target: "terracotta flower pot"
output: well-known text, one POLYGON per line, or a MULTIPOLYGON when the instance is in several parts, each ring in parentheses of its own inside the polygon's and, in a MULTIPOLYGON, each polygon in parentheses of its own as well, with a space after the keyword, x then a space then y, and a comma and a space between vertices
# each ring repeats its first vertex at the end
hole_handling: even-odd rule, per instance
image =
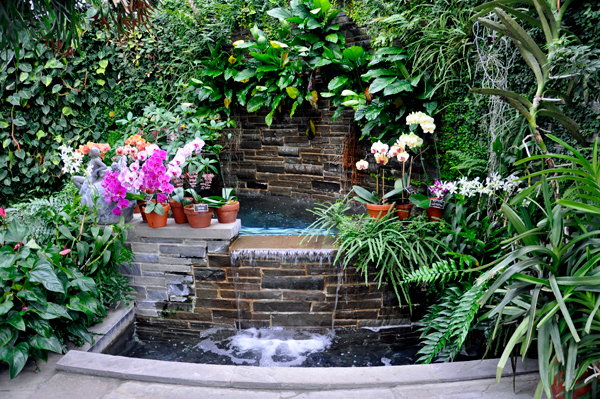
POLYGON ((410 214, 413 204, 409 203, 410 204, 400 204, 395 206, 395 216, 400 220, 405 220, 410 214))
POLYGON ((202 228, 209 227, 211 224, 212 215, 213 211, 209 207, 209 211, 205 212, 194 212, 194 204, 183 206, 183 210, 186 216, 189 223, 190 227, 195 228, 202 228))
POLYGON ((147 221, 150 227, 154 228, 158 228, 165 227, 167 223, 168 212, 170 208, 170 204, 162 204, 164 210, 163 215, 160 215, 155 212, 145 214, 145 209, 142 214, 146 216, 147 221))
MULTIPOLYGON (((176 223, 179 224, 184 224, 188 222, 186 215, 183 208, 183 204, 175 201, 171 200, 169 204, 170 204, 173 215, 176 223)), ((190 203, 192 198, 183 198, 190 200, 190 203)))
MULTIPOLYGON (((564 398, 564 379, 562 371, 559 375, 555 376, 554 382, 551 386, 552 395, 554 399, 559 399, 564 398)), ((576 399, 582 397, 592 390, 591 383, 573 391, 573 399, 576 399)), ((582 383, 589 375, 589 371, 586 372, 581 378, 576 381, 576 385, 582 383)))
POLYGON ((136 207, 134 211, 135 214, 141 213, 141 209, 140 209, 139 205, 136 205, 136 207))
POLYGON ((369 214, 373 219, 378 220, 382 218, 386 215, 387 215, 390 210, 394 205, 392 204, 377 205, 371 204, 366 204, 367 210, 369 214))
POLYGON ((139 208, 142 218, 143 222, 147 222, 147 220, 146 215, 144 211, 144 207, 146 203, 146 201, 142 200, 137 200, 137 207, 139 208))
POLYGON ((216 209, 217 218, 220 223, 224 224, 228 223, 232 223, 236 221, 237 216, 240 206, 239 201, 234 204, 228 205, 224 205, 220 208, 216 209))
MULTIPOLYGON (((441 221, 443 217, 443 208, 435 207, 430 207, 426 209, 427 213, 430 221, 441 221)), ((430 200, 437 200, 437 198, 430 198, 430 200)))

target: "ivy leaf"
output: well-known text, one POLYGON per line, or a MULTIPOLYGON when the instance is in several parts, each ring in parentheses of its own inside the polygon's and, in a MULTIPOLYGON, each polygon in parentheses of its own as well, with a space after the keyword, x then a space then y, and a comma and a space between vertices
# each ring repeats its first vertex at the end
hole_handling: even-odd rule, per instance
POLYGON ((252 69, 245 69, 237 73, 234 79, 235 81, 240 82, 243 80, 245 80, 255 76, 256 72, 256 70, 252 69))
POLYGON ((52 79, 50 76, 46 75, 41 78, 41 81, 46 87, 51 83, 52 79))
POLYGON ((29 281, 34 282, 41 283, 44 287, 50 291, 63 293, 64 295, 65 291, 61 282, 50 265, 46 263, 42 263, 35 266, 29 273, 29 281))
POLYGON ((24 72, 28 73, 32 71, 32 66, 28 63, 20 63, 19 66, 19 70, 23 71, 24 72))
MULTIPOLYGON (((21 116, 14 118, 13 122, 15 126, 20 126, 18 127, 24 126, 28 125, 27 124, 26 120, 21 116)), ((21 151, 23 151, 23 156, 25 151, 21 150, 14 153, 22 159, 21 155, 20 157, 21 151)))
POLYGON ((328 89, 333 92, 334 92, 344 85, 348 80, 348 76, 337 76, 331 80, 328 85, 328 89))
POLYGON ((52 69, 63 68, 64 65, 58 60, 56 59, 51 59, 45 64, 44 68, 47 69, 52 69))
POLYGON ((391 84, 386 87, 385 86, 384 95, 392 95, 404 91, 412 92, 413 91, 413 87, 409 81, 407 80, 398 80, 391 84))
POLYGON ((61 90, 62 86, 63 85, 58 84, 55 84, 52 89, 52 92, 53 94, 59 92, 61 90))
MULTIPOLYGON (((397 77, 381 77, 376 79, 372 82, 372 83, 369 88, 369 92, 373 94, 378 92, 382 90, 392 83, 397 80, 397 77)), ((410 87, 410 82, 409 85, 410 87)))
POLYGON ((265 118, 265 123, 270 127, 272 123, 273 119, 273 114, 274 116, 275 109, 273 109, 265 118))
POLYGON ((102 79, 98 79, 96 82, 98 85, 103 86, 104 86, 106 82, 102 79))
POLYGON ((247 106, 247 112, 251 113, 254 112, 258 111, 265 103, 266 102, 266 98, 262 96, 258 95, 256 95, 249 100, 247 106))
POLYGON ((279 19, 285 19, 293 17, 293 15, 288 11, 282 8, 277 8, 267 11, 267 14, 272 17, 279 19))
POLYGON ((99 63, 100 67, 104 69, 108 66, 108 60, 101 60, 99 63))
POLYGON ((20 99, 18 96, 12 95, 8 97, 8 99, 9 103, 15 106, 20 106, 20 99))
POLYGON ((325 40, 333 43, 337 43, 339 39, 339 38, 337 33, 333 33, 328 35, 325 37, 325 40))
POLYGON ((22 82, 26 80, 29 76, 29 73, 25 72, 21 72, 20 77, 19 75, 19 80, 22 82))
POLYGON ((72 109, 70 107, 66 106, 62 108, 62 113, 66 116, 73 115, 72 109))
POLYGON ((286 91, 290 98, 295 99, 297 98, 300 93, 300 92, 296 87, 288 86, 287 88, 286 86, 286 91))
POLYGON ((16 377, 21 371, 24 367, 28 358, 29 351, 29 347, 26 342, 21 342, 16 345, 12 347, 4 347, 0 348, 0 359, 1 359, 9 364, 9 374, 11 379, 16 377))
POLYGON ((47 115, 50 111, 50 107, 48 105, 44 105, 43 107, 42 105, 42 110, 45 115, 47 115))

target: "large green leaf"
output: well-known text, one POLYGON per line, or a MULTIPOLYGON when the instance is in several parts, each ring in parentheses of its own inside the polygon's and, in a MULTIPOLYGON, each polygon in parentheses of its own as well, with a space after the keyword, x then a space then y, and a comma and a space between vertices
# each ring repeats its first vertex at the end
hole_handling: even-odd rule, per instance
POLYGON ((353 46, 348 48, 344 49, 342 53, 344 57, 356 64, 363 55, 364 53, 364 49, 360 46, 353 46))
POLYGON ((333 92, 337 91, 340 88, 345 85, 348 80, 347 76, 340 75, 342 76, 337 76, 330 81, 328 85, 328 89, 333 92))
POLYGON ((62 353, 62 346, 59 340, 53 335, 49 337, 45 337, 40 335, 36 335, 31 337, 28 342, 30 347, 38 349, 47 350, 57 353, 62 353))
POLYGON ((393 95, 399 93, 403 91, 411 92, 413 91, 413 87, 410 81, 406 80, 399 80, 392 83, 385 87, 384 94, 384 95, 388 96, 389 95, 393 95))
POLYGON ((6 345, 13 337, 13 332, 14 330, 8 326, 0 326, 0 347, 2 347, 6 345))
POLYGON ((65 293, 65 290, 61 282, 58 278, 52 267, 47 263, 41 262, 34 267, 29 273, 29 281, 34 282, 41 283, 44 287, 50 291, 56 292, 65 293))
POLYGON ((374 94, 384 89, 390 85, 397 80, 397 77, 381 77, 376 79, 371 83, 371 84, 369 88, 369 92, 373 94, 374 94))
POLYGON ((284 19, 291 18, 293 15, 288 11, 283 8, 277 8, 266 11, 268 15, 272 17, 280 19, 284 19))
POLYGON ((24 367, 28 358, 29 354, 29 348, 26 342, 21 342, 11 347, 4 347, 0 348, 0 359, 8 363, 9 367, 9 374, 11 379, 16 377, 24 367))
POLYGON ((257 70, 253 69, 245 69, 239 72, 238 72, 234 78, 235 82, 240 82, 243 80, 249 79, 255 75, 257 70))
POLYGON ((249 100, 247 106, 247 112, 252 113, 257 111, 265 104, 267 99, 263 96, 260 95, 256 95, 249 100))
POLYGON ((14 303, 10 300, 5 300, 4 302, 0 304, 0 316, 1 316, 7 313, 11 310, 14 305, 14 303))
POLYGON ((13 310, 8 313, 8 317, 5 321, 6 323, 11 325, 15 328, 22 331, 25 331, 25 324, 23 319, 20 313, 16 311, 13 310))
POLYGON ((297 98, 300 93, 300 92, 296 87, 288 86, 290 87, 286 87, 286 91, 290 98, 295 99, 297 98))

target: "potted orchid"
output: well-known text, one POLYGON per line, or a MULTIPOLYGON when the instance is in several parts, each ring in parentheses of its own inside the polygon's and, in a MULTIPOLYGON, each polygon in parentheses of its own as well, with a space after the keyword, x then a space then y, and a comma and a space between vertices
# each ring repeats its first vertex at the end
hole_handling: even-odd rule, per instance
MULTIPOLYGON (((407 200, 413 189, 410 184, 413 160, 407 150, 415 151, 423 146, 423 139, 413 132, 419 124, 425 133, 432 133, 435 129, 433 118, 421 112, 415 112, 408 115, 406 120, 411 129, 410 133, 401 135, 391 147, 379 141, 372 145, 371 152, 377 165, 386 165, 394 156, 402 165, 402 177, 397 179, 393 190, 385 194, 385 170, 382 169, 382 182, 381 197, 379 193, 379 174, 376 175, 376 192, 371 192, 359 186, 354 186, 353 190, 357 195, 354 199, 359 202, 365 203, 369 214, 374 218, 380 218, 394 208, 399 219, 403 220, 407 218, 413 205, 407 200), (408 173, 406 164, 409 160, 408 173), (408 194, 404 195, 406 190, 408 194)), ((356 163, 357 170, 368 170, 369 164, 365 159, 356 163)))
POLYGON ((211 224, 213 209, 209 205, 209 201, 197 194, 193 188, 186 190, 193 198, 193 203, 184 205, 183 210, 191 228, 202 228, 209 227, 211 224))
POLYGON ((433 185, 429 186, 428 189, 430 196, 428 197, 422 194, 415 194, 410 197, 410 199, 417 207, 425 209, 431 221, 441 221, 442 219, 443 210, 446 204, 444 200, 445 196, 450 192, 452 182, 444 182, 436 179, 433 185))
POLYGON ((137 147, 128 154, 135 161, 125 166, 119 171, 108 172, 103 183, 105 190, 105 197, 107 202, 118 202, 118 207, 112 212, 116 214, 130 203, 126 197, 128 192, 144 192, 149 195, 145 196, 146 203, 142 210, 150 226, 154 228, 165 227, 167 220, 167 216, 170 206, 166 201, 174 189, 171 180, 180 176, 182 172, 180 166, 184 162, 185 158, 201 151, 205 143, 200 139, 196 139, 180 150, 173 160, 166 167, 167 152, 154 144, 146 145, 142 151, 138 151, 137 147))

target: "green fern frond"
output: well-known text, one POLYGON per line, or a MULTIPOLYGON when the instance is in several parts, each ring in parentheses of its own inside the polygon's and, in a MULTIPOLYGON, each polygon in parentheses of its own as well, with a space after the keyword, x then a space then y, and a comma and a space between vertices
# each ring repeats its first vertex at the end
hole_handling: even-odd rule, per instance
POLYGON ((473 154, 472 154, 461 151, 455 150, 451 150, 446 153, 457 158, 460 163, 456 165, 451 168, 457 170, 466 175, 476 174, 485 174, 488 160, 475 157, 473 154))
POLYGON ((454 359, 461 349, 477 317, 479 309, 478 301, 483 294, 483 285, 472 285, 468 283, 461 283, 447 289, 438 304, 431 307, 421 322, 421 342, 423 346, 417 354, 421 355, 417 362, 430 364, 433 360, 446 362, 454 359))

